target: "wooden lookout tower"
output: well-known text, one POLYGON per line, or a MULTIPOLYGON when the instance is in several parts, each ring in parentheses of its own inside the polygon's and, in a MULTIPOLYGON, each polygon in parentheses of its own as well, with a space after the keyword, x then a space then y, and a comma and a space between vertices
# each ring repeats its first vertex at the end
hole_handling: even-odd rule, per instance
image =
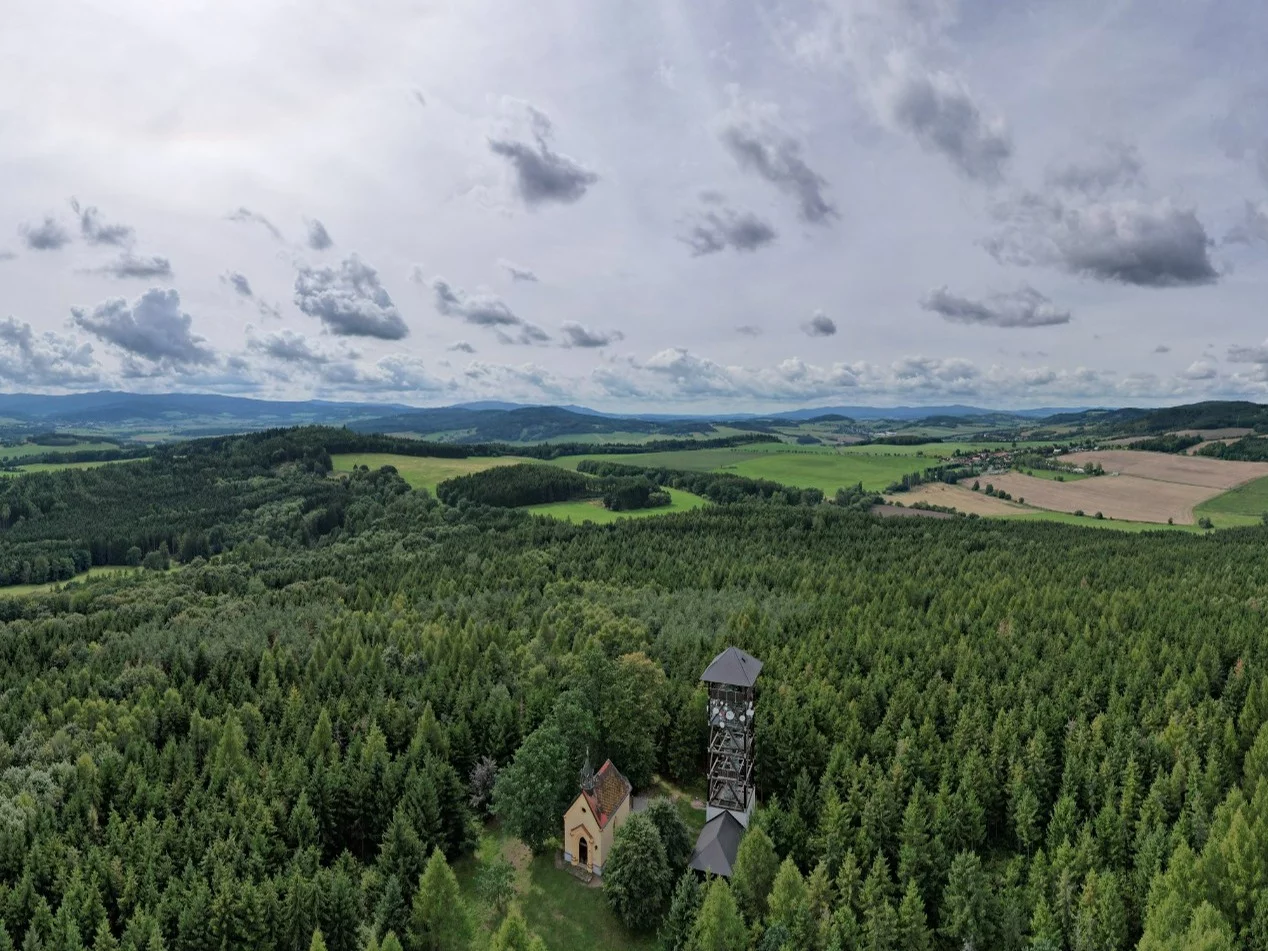
POLYGON ((711 819, 723 812, 730 812, 746 829, 752 814, 755 798, 752 778, 755 695, 755 683, 764 663, 739 649, 730 646, 714 658, 701 677, 708 690, 708 712, 710 727, 708 763, 708 794, 706 819, 711 819))

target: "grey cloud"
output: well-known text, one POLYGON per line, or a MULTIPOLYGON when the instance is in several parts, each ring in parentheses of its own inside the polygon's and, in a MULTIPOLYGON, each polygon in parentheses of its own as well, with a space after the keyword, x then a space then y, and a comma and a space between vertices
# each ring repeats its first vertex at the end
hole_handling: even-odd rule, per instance
POLYGON ((0 262, 10 261, 17 258, 17 253, 7 250, 0 250, 0 262))
POLYGON ((508 274, 512 281, 520 282, 518 281, 535 283, 539 280, 537 275, 532 269, 518 265, 505 259, 499 259, 498 263, 508 274))
POLYGON ((1056 265, 1065 271, 1103 281, 1151 287, 1191 286, 1215 283, 1220 277, 1209 257, 1210 239, 1193 209, 1178 207, 1166 199, 1150 203, 1132 200, 1073 205, 1027 193, 996 210, 1008 223, 1004 231, 985 242, 986 249, 1001 263, 1025 265, 1056 265))
POLYGON ((921 299, 920 304, 923 309, 936 313, 951 322, 1009 328, 1025 328, 1067 324, 1071 318, 1070 311, 1056 308, 1048 298, 1032 287, 1024 286, 1015 291, 991 295, 983 300, 976 300, 952 294, 946 286, 932 290, 921 299))
POLYGON ((29 249, 41 251, 48 250, 59 250, 71 242, 71 235, 67 229, 52 217, 48 216, 39 224, 24 224, 20 226, 19 233, 29 249))
POLYGON ((747 324, 745 325, 741 325, 735 328, 736 332, 749 337, 756 337, 762 334, 762 329, 755 325, 747 324))
POLYGON ((226 216, 228 220, 239 222, 249 222, 259 224, 267 229, 275 239, 280 241, 284 239, 281 232, 268 218, 245 207, 241 207, 226 216))
POLYGON ((50 332, 36 334, 28 324, 9 317, 0 322, 0 376, 6 383, 40 387, 93 383, 99 379, 99 371, 93 359, 91 344, 78 342, 70 337, 50 332))
POLYGON ((1225 244, 1252 244, 1258 242, 1268 242, 1268 202, 1257 203, 1247 200, 1244 205, 1243 218, 1227 232, 1224 238, 1225 244))
POLYGON ((739 251, 753 251, 776 240, 778 234, 771 225, 752 212, 723 208, 717 209, 709 208, 697 212, 693 217, 685 234, 680 239, 691 247, 693 256, 701 256, 719 252, 729 247, 739 251))
POLYGON ((275 318, 281 320, 282 316, 280 309, 277 305, 258 299, 257 302, 257 308, 262 317, 266 318, 275 318))
POLYGON ((504 343, 527 344, 547 342, 550 338, 546 332, 516 315, 502 299, 492 294, 482 293, 468 295, 450 286, 443 278, 437 277, 431 282, 436 310, 444 316, 456 317, 471 325, 495 329, 499 340, 504 343), (502 328, 520 328, 514 336, 502 328))
POLYGON ((802 325, 803 332, 812 337, 823 337, 832 336, 837 333, 837 328, 834 322, 821 311, 816 311, 810 321, 802 325))
POLYGON ((450 345, 447 349, 452 352, 462 352, 470 354, 476 353, 476 348, 466 341, 460 340, 450 345))
POLYGON ((427 102, 425 96, 420 90, 413 90, 413 95, 416 101, 422 106, 427 107, 427 102))
POLYGON ((328 249, 334 244, 324 224, 320 220, 312 219, 307 222, 307 243, 310 249, 321 251, 328 249))
POLYGON ((238 294, 243 297, 249 298, 253 298, 253 291, 248 279, 246 276, 238 272, 231 271, 221 276, 221 281, 227 284, 238 294))
POLYGON ((964 86, 944 73, 925 73, 910 65, 896 75, 889 105, 895 121, 914 136, 925 149, 945 155, 960 173, 972 180, 988 183, 998 182, 1013 151, 1011 139, 1001 120, 985 120, 979 107, 964 86))
POLYGON ((549 202, 574 203, 584 196, 588 189, 600 180, 598 175, 564 154, 553 151, 549 143, 554 131, 548 116, 538 110, 528 106, 533 128, 533 143, 510 139, 490 139, 488 145, 493 153, 507 159, 514 168, 519 194, 529 207, 549 202))
POLYGON ((511 335, 501 330, 496 330, 496 335, 500 342, 507 344, 530 345, 547 343, 552 339, 543 329, 536 325, 528 322, 523 322, 518 333, 511 335))
POLYGON ((977 379, 980 375, 978 368, 968 360, 957 358, 944 359, 925 357, 908 357, 894 362, 891 366, 895 379, 922 387, 941 385, 963 385, 977 379))
POLYGON ((1234 363, 1268 364, 1268 344, 1247 346, 1235 345, 1229 347, 1227 353, 1227 361, 1234 363))
POLYGON ((79 218, 81 233, 87 242, 94 245, 105 245, 125 247, 132 243, 134 236, 134 229, 125 225, 107 225, 101 221, 98 209, 93 206, 82 207, 78 201, 72 198, 70 203, 73 210, 79 218))
POLYGON ((562 345, 566 347, 589 348, 601 348, 624 339, 624 335, 619 331, 597 331, 591 330, 576 322, 565 322, 562 327, 565 339, 562 345))
POLYGON ((154 370, 208 365, 216 362, 216 354, 203 338, 192 333, 192 316, 180 310, 180 297, 176 290, 154 288, 146 292, 131 305, 121 297, 100 303, 90 311, 77 308, 72 310, 74 323, 100 339, 123 350, 126 355, 148 361, 154 370))
POLYGON ((304 335, 288 330, 284 330, 256 339, 249 340, 248 348, 253 351, 283 362, 309 366, 322 366, 331 363, 330 356, 314 349, 304 335))
POLYGON ((95 272, 121 279, 137 278, 149 279, 169 277, 173 274, 170 260, 160 256, 141 256, 125 251, 116 259, 96 269, 95 272))
POLYGON ((722 143, 743 170, 753 172, 796 200, 800 217, 810 223, 825 224, 838 214, 824 193, 828 184, 825 178, 810 168, 801 155, 802 147, 798 141, 769 122, 742 116, 732 116, 719 133, 722 143))
POLYGON ((1165 354, 1170 352, 1171 348, 1164 344, 1160 344, 1155 347, 1153 352, 1156 354, 1165 354))
POLYGON ((1051 168, 1047 171, 1046 182, 1051 187, 1097 197, 1114 188, 1129 185, 1139 181, 1143 170, 1143 162, 1135 146, 1121 144, 1105 146, 1102 154, 1091 159, 1051 168))
POLYGON ((326 330, 335 335, 371 337, 386 340, 401 340, 409 334, 409 330, 386 289, 382 285, 375 269, 353 255, 336 267, 300 267, 295 282, 295 303, 304 314, 320 319, 326 330))

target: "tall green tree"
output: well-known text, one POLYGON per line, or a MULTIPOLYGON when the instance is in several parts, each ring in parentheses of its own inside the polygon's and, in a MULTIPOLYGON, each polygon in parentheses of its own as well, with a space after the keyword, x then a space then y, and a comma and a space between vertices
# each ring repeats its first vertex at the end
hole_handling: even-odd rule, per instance
POLYGON ((733 951, 746 947, 748 942, 748 931, 729 884, 723 878, 714 878, 708 883, 696 920, 691 945, 692 951, 733 951))
POLYGON ((779 869, 780 862, 770 837, 759 827, 754 827, 743 836, 736 856, 731 883, 737 901, 747 921, 754 923, 761 921, 766 915, 768 897, 779 869))
POLYGON ((605 897, 619 919, 632 931, 652 931, 661 923, 674 882, 656 826, 646 813, 639 812, 631 815, 618 829, 603 868, 602 886, 605 897))
POLYGON ((458 883, 442 852, 438 849, 433 852, 421 877, 413 902, 409 935, 413 951, 464 951, 470 944, 472 929, 468 910, 459 890, 458 883))

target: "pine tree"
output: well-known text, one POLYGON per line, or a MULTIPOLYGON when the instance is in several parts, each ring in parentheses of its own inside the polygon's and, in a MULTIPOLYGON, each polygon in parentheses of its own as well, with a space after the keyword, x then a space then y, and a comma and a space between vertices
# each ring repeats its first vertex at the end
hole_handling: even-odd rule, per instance
POLYGON ((990 884, 977 853, 965 851, 958 854, 953 861, 943 895, 942 906, 942 933, 949 937, 978 949, 988 948, 991 937, 993 916, 991 905, 990 884))
POLYGON ((661 951, 685 951, 689 947, 695 922, 703 897, 703 889, 695 872, 689 869, 681 875, 675 888, 668 912, 662 924, 659 934, 659 943, 661 951))
POLYGON ((398 805, 389 824, 379 851, 378 868, 385 878, 395 877, 400 885, 417 883, 427 862, 427 852, 403 805, 398 805))
MULTIPOLYGON (((731 889, 725 879, 715 878, 709 882, 697 916, 691 946, 692 951, 734 951, 748 946, 748 932, 731 889)), ((745 838, 752 836, 752 831, 745 838)))
POLYGON ((768 924, 780 924, 787 930, 794 943, 794 947, 805 948, 811 945, 814 932, 806 884, 795 862, 789 857, 784 860, 777 873, 769 897, 768 924))
POLYGON ((4 918, 0 917, 0 951, 14 951, 14 946, 6 926, 4 918))
POLYGON ((489 951, 530 951, 534 939, 525 922, 518 910, 513 909, 507 916, 494 934, 489 947, 489 951))
POLYGON ((735 897, 748 922, 757 923, 765 917, 767 910, 767 900, 780 864, 771 840, 761 828, 752 828, 744 835, 737 852, 731 883, 735 897))
POLYGON ((379 945, 379 951, 403 951, 401 944, 394 931, 387 931, 379 945))
POLYGON ((896 932, 897 936, 897 947, 905 951, 930 951, 933 946, 933 936, 928 926, 924 902, 918 885, 915 879, 909 879, 897 912, 896 932))
POLYGON ((385 935, 389 932, 407 933, 410 911, 401 889, 399 881, 395 875, 390 875, 385 882, 374 911, 374 923, 379 934, 385 935))
POLYGON ((327 947, 319 928, 313 932, 308 951, 327 951, 327 947))
POLYGON ((410 925, 410 942, 415 951, 462 951, 469 946, 471 938, 471 925, 468 910, 460 894, 457 881, 442 852, 437 848, 432 854, 419 881, 419 886, 413 902, 410 925))

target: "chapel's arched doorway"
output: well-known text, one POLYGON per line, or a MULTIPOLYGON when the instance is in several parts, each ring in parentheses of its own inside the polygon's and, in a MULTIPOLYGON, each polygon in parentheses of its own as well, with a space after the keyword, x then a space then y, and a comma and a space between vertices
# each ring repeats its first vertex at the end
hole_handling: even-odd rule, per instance
POLYGON ((589 868, 588 840, 583 836, 579 839, 578 855, 580 864, 584 867, 589 868))

